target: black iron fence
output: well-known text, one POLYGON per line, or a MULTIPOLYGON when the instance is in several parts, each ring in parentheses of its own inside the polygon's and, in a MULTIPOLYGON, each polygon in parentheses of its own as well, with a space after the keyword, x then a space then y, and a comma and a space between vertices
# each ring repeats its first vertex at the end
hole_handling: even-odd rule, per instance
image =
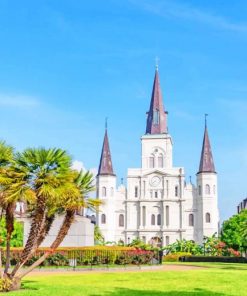
MULTIPOLYGON (((68 249, 64 248, 58 249, 50 254, 48 258, 40 266, 68 266, 74 268, 81 266, 87 266, 92 268, 95 266, 103 265, 104 266, 109 267, 113 265, 138 265, 136 266, 145 265, 156 265, 162 263, 162 252, 154 250, 143 250, 131 248, 116 248, 118 247, 110 248, 112 247, 99 248, 97 249, 96 247, 83 249, 69 248, 68 249)), ((42 248, 37 250, 34 255, 30 258, 26 264, 28 266, 32 265, 36 260, 46 252, 50 252, 50 249, 46 248, 42 248)), ((11 265, 14 266, 18 261, 21 255, 22 250, 21 248, 11 249, 11 265)), ((2 261, 4 264, 6 255, 4 250, 2 249, 2 261)))

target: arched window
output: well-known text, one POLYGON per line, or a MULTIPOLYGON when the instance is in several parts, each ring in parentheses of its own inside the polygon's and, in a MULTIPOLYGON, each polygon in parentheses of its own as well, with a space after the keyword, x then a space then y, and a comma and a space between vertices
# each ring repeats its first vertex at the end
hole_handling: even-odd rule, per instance
POLYGON ((194 215, 193 214, 189 214, 189 226, 194 226, 194 215))
POLYGON ((210 223, 211 221, 211 217, 210 213, 206 213, 206 223, 210 223))
POLYGON ((176 184, 175 189, 175 197, 178 197, 178 186, 176 184))
POLYGON ((201 194, 201 185, 198 186, 198 192, 200 196, 201 194))
POLYGON ((103 214, 101 216, 101 224, 106 224, 106 216, 107 215, 103 214))
POLYGON ((142 223, 143 221, 142 225, 145 226, 146 224, 146 208, 144 205, 142 208, 142 223))
POLYGON ((125 215, 121 214, 119 216, 119 227, 124 227, 124 216, 125 215))
POLYGON ((158 214, 157 217, 157 225, 161 225, 161 214, 158 214))
POLYGON ((154 194, 155 198, 158 198, 158 191, 155 191, 154 194))
POLYGON ((154 113, 153 123, 155 124, 159 124, 159 111, 157 108, 154 113))
POLYGON ((105 197, 106 197, 106 187, 102 187, 102 196, 105 197))
POLYGON ((210 188, 209 184, 206 184, 205 187, 205 192, 206 194, 210 194, 210 188))
POLYGON ((150 157, 149 158, 149 166, 150 168, 154 168, 155 164, 154 163, 154 157, 152 156, 150 157))
POLYGON ((151 216, 151 225, 155 225, 155 215, 153 213, 151 216))
POLYGON ((91 218, 91 222, 95 224, 96 223, 96 219, 95 215, 92 215, 91 218))
POLYGON ((159 168, 163 168, 164 164, 163 163, 163 156, 161 153, 158 157, 158 166, 159 168))
POLYGON ((111 187, 111 197, 115 196, 114 195, 114 189, 115 188, 111 187))
POLYGON ((138 197, 138 186, 135 186, 135 197, 138 197))
POLYGON ((169 206, 166 206, 166 226, 169 226, 169 206))

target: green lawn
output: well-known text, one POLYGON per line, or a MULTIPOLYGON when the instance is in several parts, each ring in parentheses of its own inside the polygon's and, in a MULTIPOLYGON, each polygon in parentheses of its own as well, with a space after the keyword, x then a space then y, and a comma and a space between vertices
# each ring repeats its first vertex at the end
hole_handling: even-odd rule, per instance
POLYGON ((27 277, 24 281, 23 290, 16 292, 7 293, 9 295, 62 296, 68 295, 69 296, 97 296, 101 295, 116 296, 176 296, 186 296, 195 295, 202 296, 213 295, 217 296, 240 295, 247 296, 247 266, 238 264, 202 264, 210 268, 201 269, 197 269, 186 271, 162 271, 142 272, 94 273, 78 274, 80 273, 68 274, 40 275, 27 277))

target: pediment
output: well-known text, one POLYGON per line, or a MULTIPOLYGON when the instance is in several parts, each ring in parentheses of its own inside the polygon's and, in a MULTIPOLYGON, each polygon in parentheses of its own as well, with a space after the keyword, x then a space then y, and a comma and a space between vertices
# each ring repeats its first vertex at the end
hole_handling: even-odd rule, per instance
POLYGON ((166 177, 172 176, 171 174, 165 173, 160 170, 156 169, 153 170, 148 172, 142 175, 144 176, 142 177, 146 177, 151 175, 155 175, 164 176, 162 177, 168 176, 166 177))

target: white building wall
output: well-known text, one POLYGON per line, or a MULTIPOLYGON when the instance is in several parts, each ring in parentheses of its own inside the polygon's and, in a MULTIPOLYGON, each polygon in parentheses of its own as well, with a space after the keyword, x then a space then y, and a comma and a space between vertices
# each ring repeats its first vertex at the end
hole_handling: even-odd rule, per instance
MULTIPOLYGON (((68 233, 59 247, 72 247, 93 246, 94 244, 94 225, 91 220, 87 218, 82 216, 76 215, 73 223, 70 228, 68 233)), ((63 215, 61 216, 57 216, 48 234, 45 239, 41 245, 41 247, 50 247, 55 239, 62 224, 64 217, 63 215)), ((31 224, 31 219, 26 217, 20 219, 24 222, 24 246, 26 242, 29 234, 31 224)))

